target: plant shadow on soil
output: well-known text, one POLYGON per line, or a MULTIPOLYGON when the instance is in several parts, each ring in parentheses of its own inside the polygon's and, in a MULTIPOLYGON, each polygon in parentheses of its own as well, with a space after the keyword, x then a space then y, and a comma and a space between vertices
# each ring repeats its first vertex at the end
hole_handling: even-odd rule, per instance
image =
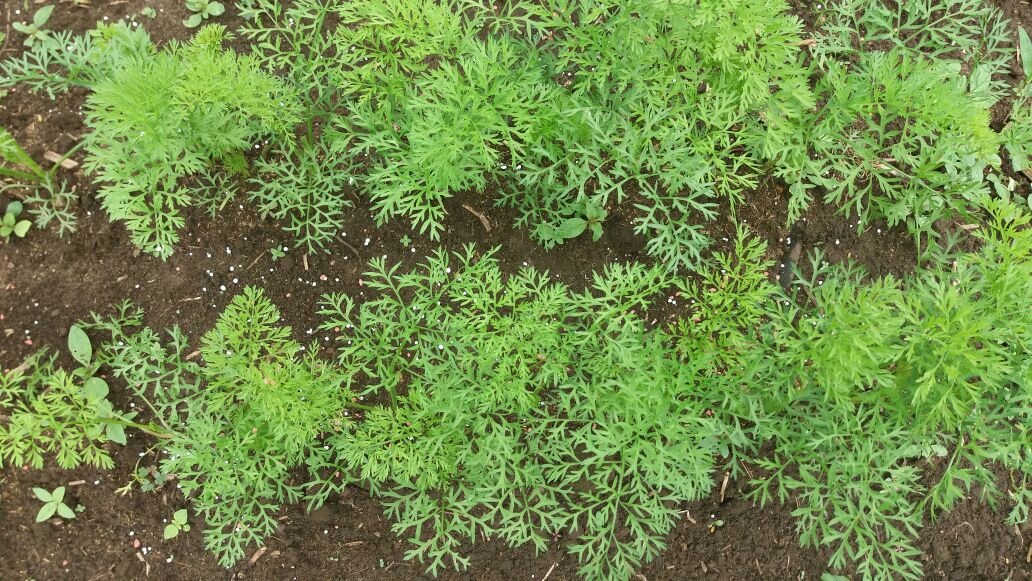
MULTIPOLYGON (((437 246, 424 240, 402 247, 403 226, 376 227, 359 201, 332 252, 304 257, 294 251, 275 261, 268 249, 289 243, 289 237, 235 199, 214 219, 190 210, 180 246, 168 262, 134 253, 123 227, 108 223, 84 175, 64 172, 79 194, 79 231, 61 240, 52 232, 32 231, 27 239, 0 246, 0 368, 14 366, 39 347, 64 348, 68 326, 93 312, 108 313, 113 304, 128 298, 146 309, 147 323, 156 329, 178 324, 196 343, 236 292, 250 283, 264 288, 300 341, 329 345, 317 331, 316 302, 327 291, 363 294, 361 274, 372 256, 414 264, 437 246)), ((132 433, 128 445, 112 451, 117 465, 113 471, 4 468, 0 473, 0 579, 72 579, 415 579, 425 577, 419 564, 403 560, 408 543, 393 533, 376 500, 354 487, 310 515, 297 505, 283 509, 280 529, 254 557, 227 571, 204 549, 198 516, 191 514, 192 531, 167 542, 160 537, 168 518, 187 503, 171 484, 154 493, 115 494, 131 480, 136 467, 155 463, 148 438, 132 433), (69 485, 70 504, 81 503, 86 509, 73 521, 33 523, 38 504, 30 492, 33 486, 51 487, 69 485)), ((790 506, 759 509, 743 498, 747 482, 730 481, 721 503, 719 473, 710 497, 682 506, 685 516, 668 539, 668 549, 639 573, 643 579, 718 579, 819 578, 828 558, 824 552, 799 548, 790 506)), ((627 216, 614 212, 599 243, 583 237, 547 253, 512 225, 512 214, 489 204, 492 195, 468 192, 450 200, 446 247, 456 249, 473 241, 482 249, 498 246, 502 267, 512 272, 524 264, 545 270, 576 289, 589 284, 591 272, 612 261, 646 260, 643 241, 634 235, 627 216), (464 205, 490 219, 491 231, 464 205)), ((929 579, 1032 579, 1032 567, 1026 560, 1032 525, 1020 530, 1002 525, 1003 510, 993 511, 974 496, 923 529, 921 541, 929 579)), ((903 231, 876 225, 862 235, 829 206, 815 202, 802 225, 804 251, 822 247, 831 261, 858 260, 874 275, 905 275, 916 262, 912 239, 903 231)), ((52 101, 17 90, 0 101, 0 120, 37 160, 48 150, 65 151, 84 130, 79 112, 85 95, 76 91, 52 101)), ((443 574, 444 579, 576 579, 576 562, 557 540, 545 555, 526 548, 511 550, 498 540, 484 540, 464 549, 472 556, 469 572, 443 574)), ((180 0, 128 0, 77 8, 61 1, 51 21, 50 28, 84 30, 102 18, 136 17, 159 42, 188 35, 181 23, 188 13, 180 0), (154 20, 137 15, 148 4, 160 10, 154 20)), ((748 196, 736 213, 769 245, 768 258, 778 260, 787 236, 785 190, 769 181, 748 196)), ((734 223, 724 213, 707 227, 719 250, 724 238, 733 239, 734 223)), ((1010 18, 1032 25, 1032 7, 1020 0, 998 2, 1010 18)), ((678 314, 678 308, 659 300, 653 312, 642 315, 659 323, 678 314)), ((22 4, 21 0, 0 2, 6 30, 22 4)), ((132 404, 116 383, 111 399, 124 409, 132 404)), ((217 21, 233 28, 240 20, 229 14, 217 21)), ((11 34, 0 58, 15 52, 11 34)))

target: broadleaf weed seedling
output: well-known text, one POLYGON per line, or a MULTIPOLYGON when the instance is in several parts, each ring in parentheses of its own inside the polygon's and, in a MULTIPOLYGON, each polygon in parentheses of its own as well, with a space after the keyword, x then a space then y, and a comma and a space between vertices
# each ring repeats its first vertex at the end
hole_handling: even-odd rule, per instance
POLYGON ((43 505, 38 512, 35 519, 36 522, 43 522, 56 515, 64 519, 74 519, 76 515, 75 511, 64 502, 66 487, 60 486, 51 491, 37 487, 32 488, 34 494, 43 505))
MULTIPOLYGON (((56 222, 59 236, 75 230, 76 218, 71 209, 75 196, 66 190, 64 182, 59 184, 56 175, 59 164, 50 170, 45 170, 23 149, 6 129, 0 128, 0 179, 8 182, 0 184, 0 192, 12 191, 23 200, 25 208, 34 218, 34 224, 43 229, 56 222)), ((12 232, 18 235, 11 226, 12 232)), ((11 214, 10 209, 5 214, 11 214)), ((14 212, 16 217, 20 212, 14 212)), ((26 225, 18 228, 25 229, 26 225)))
POLYGON ((20 201, 11 201, 7 206, 0 222, 0 236, 5 242, 10 240, 12 235, 18 238, 24 238, 32 224, 29 220, 18 220, 23 207, 20 201))
POLYGON ((23 42, 24 46, 31 48, 37 44, 54 44, 54 39, 45 28, 55 7, 54 5, 46 5, 36 10, 30 23, 18 22, 11 22, 13 29, 27 36, 23 42))
POLYGON ((222 2, 211 0, 186 0, 186 8, 193 13, 182 23, 189 28, 195 28, 199 26, 206 20, 210 18, 222 15, 225 11, 225 7, 222 2))
POLYGON ((163 539, 168 540, 176 537, 181 533, 189 532, 191 528, 188 522, 188 511, 186 508, 175 511, 170 522, 166 526, 163 532, 163 539))

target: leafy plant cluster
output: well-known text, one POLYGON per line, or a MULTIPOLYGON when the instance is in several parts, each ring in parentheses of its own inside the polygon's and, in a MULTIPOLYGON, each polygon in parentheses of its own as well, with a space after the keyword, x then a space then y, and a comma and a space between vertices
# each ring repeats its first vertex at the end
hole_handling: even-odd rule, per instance
MULTIPOLYGON (((787 15, 784 1, 736 2, 733 11, 711 3, 589 2, 504 3, 490 6, 470 0, 438 2, 306 0, 286 6, 271 0, 250 2, 243 31, 268 68, 281 72, 303 95, 312 120, 302 141, 305 155, 285 155, 277 164, 289 183, 296 183, 290 165, 308 166, 316 127, 321 127, 325 153, 319 150, 315 160, 353 160, 354 167, 338 167, 370 201, 378 223, 401 217, 435 240, 443 232, 447 200, 462 190, 496 191, 495 202, 519 208, 518 224, 530 226, 535 237, 548 247, 589 231, 598 239, 611 207, 632 204, 638 231, 650 237, 649 250, 671 267, 697 264, 708 241, 694 217, 712 218, 721 197, 740 199, 741 189, 755 183, 764 164, 795 147, 788 122, 812 104, 806 72, 799 62, 801 22, 787 15)), ((321 247, 340 223, 335 212, 309 208, 332 206, 325 191, 306 204, 282 202, 281 185, 267 173, 258 183, 256 196, 269 213, 300 210, 321 247)), ((308 231, 298 239, 311 247, 308 231)))
POLYGON ((242 558, 246 546, 267 538, 277 528, 276 513, 283 502, 295 502, 306 496, 306 483, 294 479, 293 468, 316 464, 327 452, 316 446, 320 435, 343 429, 350 399, 342 374, 317 358, 315 351, 303 355, 301 345, 290 338, 291 328, 279 325, 280 313, 259 290, 249 287, 232 301, 213 328, 201 340, 200 363, 185 353, 187 339, 178 328, 171 328, 164 337, 141 325, 142 312, 124 303, 115 317, 95 320, 93 327, 112 334, 104 348, 103 361, 149 408, 162 428, 160 475, 172 475, 197 512, 206 521, 205 544, 227 568, 242 558))
POLYGON ((5 227, 9 226, 11 231, 0 231, 0 236, 7 240, 12 232, 22 238, 32 223, 41 228, 56 224, 59 236, 75 230, 77 219, 71 208, 76 196, 67 190, 65 183, 59 183, 56 177, 57 165, 51 170, 44 170, 17 142, 11 133, 0 127, 0 192, 10 192, 22 199, 9 202, 5 211, 5 227), (32 221, 19 220, 11 224, 6 224, 7 216, 17 219, 24 209, 34 217, 32 221))
POLYGON ((642 309, 666 281, 660 271, 639 266, 613 266, 596 276, 591 289, 579 294, 529 268, 507 278, 490 252, 480 255, 471 246, 452 256, 440 251, 417 268, 405 273, 374 259, 366 286, 379 291, 378 298, 358 305, 347 295, 326 296, 324 329, 341 333, 338 364, 351 372, 355 391, 387 402, 367 412, 355 428, 327 438, 337 463, 381 497, 397 532, 409 536, 412 548, 406 555, 424 562, 432 574, 446 567, 465 568, 470 562, 458 549, 481 536, 501 538, 513 546, 528 544, 543 552, 556 535, 568 534, 583 577, 595 579, 625 578, 664 549, 664 538, 677 520, 678 502, 699 498, 710 490, 719 429, 704 413, 706 403, 698 397, 698 371, 707 361, 681 362, 659 332, 649 331, 634 309, 642 309))
POLYGON ((937 236, 932 223, 943 218, 970 217, 981 194, 988 191, 986 169, 1000 169, 1001 136, 989 128, 989 109, 1000 99, 1011 94, 1005 74, 1014 55, 1012 39, 1002 13, 978 0, 835 0, 822 13, 810 51, 815 78, 814 94, 820 107, 799 119, 806 155, 789 159, 776 171, 791 184, 790 220, 797 219, 815 193, 857 219, 861 230, 875 220, 884 220, 891 226, 903 223, 916 238, 937 236))
MULTIPOLYGON (((1019 29, 1018 36, 1019 56, 1024 78, 1015 93, 1008 121, 1001 132, 1004 144, 1004 150, 1009 158, 1012 171, 1016 173, 1021 172, 1032 182, 1032 40, 1024 29, 1019 29)), ((1002 197, 1008 197, 1015 187, 995 188, 1002 197)), ((1025 188, 1027 204, 1032 208, 1032 185, 1025 188)))
POLYGON ((84 36, 60 38, 60 45, 35 47, 17 60, 6 61, 2 67, 10 82, 23 81, 33 88, 56 92, 75 85, 89 87, 85 120, 91 130, 85 138, 88 171, 95 173, 101 186, 97 196, 112 219, 124 222, 135 245, 162 258, 170 256, 184 222, 179 210, 191 203, 191 193, 185 178, 210 171, 218 162, 235 169, 243 164, 243 154, 265 135, 285 133, 294 126, 293 100, 281 81, 260 70, 256 60, 221 48, 227 36, 224 26, 206 26, 187 44, 172 43, 159 51, 143 29, 121 23, 101 26, 84 36))
POLYGON ((68 335, 69 352, 80 367, 70 372, 56 366, 57 355, 43 350, 37 352, 17 367, 0 375, 0 409, 5 412, 0 423, 0 461, 19 466, 43 467, 45 456, 53 455, 61 468, 72 468, 84 463, 102 468, 112 468, 114 463, 104 444, 109 441, 122 444, 126 442, 124 427, 133 424, 134 413, 124 414, 115 410, 107 397, 109 390, 107 382, 96 374, 101 364, 94 356, 91 342, 80 327, 72 326, 68 335))
POLYGON ((1009 518, 1012 524, 1028 520, 1030 460, 1028 445, 1032 423, 1031 321, 1026 300, 1032 290, 1032 233, 1029 214, 1008 202, 984 201, 992 213, 990 222, 975 234, 982 246, 978 252, 949 255, 902 281, 889 276, 869 282, 858 265, 828 265, 819 253, 813 256, 810 274, 797 282, 794 302, 779 296, 768 302, 759 325, 747 334, 733 337, 739 355, 728 369, 738 386, 716 407, 730 425, 745 422, 749 453, 767 474, 754 480, 754 498, 762 503, 796 501, 795 516, 803 545, 831 548, 831 569, 856 572, 862 579, 922 578, 922 565, 916 539, 922 525, 974 492, 995 505, 1003 496, 992 467, 1001 466, 1012 476, 1005 492, 1016 505, 1009 518), (771 454, 755 453, 759 442, 773 446, 771 454))
POLYGON ((57 369, 43 352, 3 377, 0 407, 13 411, 0 433, 0 452, 10 463, 38 465, 52 452, 65 467, 84 462, 110 466, 104 441, 123 441, 126 425, 157 435, 163 457, 153 473, 176 480, 205 523, 205 544, 228 567, 275 530, 281 504, 305 501, 316 507, 347 484, 361 485, 380 498, 397 532, 410 538, 408 557, 423 562, 430 573, 469 566, 461 547, 483 536, 542 550, 563 535, 585 578, 625 579, 662 550, 682 503, 709 493, 718 466, 742 475, 749 462, 758 503, 793 500, 802 544, 830 547, 830 568, 866 579, 922 576, 916 537, 924 523, 976 491, 993 504, 1009 496, 1012 524, 1029 518, 1032 328, 1025 303, 1032 290, 1032 217, 1013 202, 982 200, 990 218, 977 232, 980 250, 960 253, 935 245, 930 264, 910 277, 870 279, 856 265, 828 265, 818 252, 789 295, 767 277, 766 247, 741 228, 732 251, 717 254, 696 279, 676 282, 662 266, 610 265, 579 293, 528 267, 506 276, 491 251, 438 252, 410 270, 375 258, 363 278, 374 295, 360 304, 344 293, 324 296, 322 330, 339 336, 335 363, 298 344, 262 292, 250 287, 234 299, 194 354, 178 327, 161 334, 142 326, 142 313, 128 304, 84 327, 112 335, 95 354, 79 326, 70 333, 70 351, 83 368, 71 374, 57 369), (95 371, 103 364, 153 413, 154 424, 140 424, 112 409, 95 371), (673 285, 689 306, 684 318, 666 328, 646 326, 649 299, 673 285), (1011 479, 1002 489, 993 472, 1003 467, 1011 479))
POLYGON ((774 173, 790 185, 790 221, 798 218, 815 195, 855 216, 861 229, 877 219, 906 226, 920 242, 940 219, 968 215, 987 188, 1014 190, 993 172, 1001 167, 1000 145, 1024 168, 1025 121, 1020 110, 1002 135, 989 129, 989 107, 1010 93, 1004 74, 1013 53, 1005 19, 978 0, 833 0, 822 13, 814 38, 803 39, 802 25, 783 0, 708 2, 550 0, 544 3, 392 0, 253 0, 239 4, 252 56, 221 50, 225 29, 209 26, 188 43, 156 49, 141 29, 105 25, 79 38, 61 32, 0 65, 1 85, 19 83, 52 92, 82 84, 93 90, 88 101, 88 166, 103 185, 100 196, 111 217, 125 222, 137 246, 166 258, 184 222, 179 209, 193 202, 216 210, 237 190, 236 176, 246 176, 246 194, 263 215, 275 218, 306 251, 325 250, 340 230, 355 193, 368 199, 377 223, 401 218, 434 240, 442 234, 449 199, 463 191, 485 192, 497 204, 517 208, 517 221, 547 248, 589 232, 598 240, 610 215, 631 220, 652 255, 670 269, 697 268, 710 241, 703 228, 724 199, 734 208, 763 176, 774 173), (273 142, 251 168, 242 153, 267 138, 273 142))

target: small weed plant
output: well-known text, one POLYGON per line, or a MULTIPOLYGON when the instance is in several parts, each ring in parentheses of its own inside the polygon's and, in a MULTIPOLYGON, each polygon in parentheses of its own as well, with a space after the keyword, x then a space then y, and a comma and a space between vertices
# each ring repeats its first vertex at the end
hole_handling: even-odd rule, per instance
POLYGON ((60 468, 75 468, 83 463, 102 468, 112 468, 114 463, 104 443, 126 444, 125 427, 132 426, 154 434, 150 427, 133 422, 136 412, 122 413, 116 410, 107 398, 109 391, 108 383, 96 374, 101 364, 94 356, 91 342, 80 326, 71 326, 68 335, 68 351, 80 366, 70 372, 56 366, 56 354, 41 350, 17 367, 0 375, 0 408, 7 411, 0 426, 0 460, 12 465, 42 468, 46 456, 53 455, 60 468))
POLYGON ((54 39, 45 28, 55 7, 54 5, 48 5, 38 8, 33 15, 32 21, 28 23, 24 22, 13 22, 12 27, 18 32, 26 36, 23 42, 24 46, 28 47, 32 47, 38 44, 54 44, 54 39))
POLYGON ((163 532, 163 539, 168 540, 176 537, 181 533, 189 532, 191 528, 188 522, 188 510, 184 508, 174 512, 170 522, 166 526, 163 532))
POLYGON ((10 240, 12 236, 19 238, 24 238, 32 224, 29 220, 19 219, 23 209, 21 202, 15 201, 11 201, 7 206, 0 222, 0 236, 5 242, 10 240))
POLYGON ((225 11, 225 5, 221 2, 210 0, 186 0, 186 8, 193 13, 184 21, 185 27, 194 28, 200 26, 206 19, 222 15, 225 11))
POLYGON ((5 215, 13 213, 16 218, 24 208, 32 217, 36 227, 45 228, 52 224, 56 225, 59 236, 75 230, 76 224, 76 217, 72 210, 75 195, 67 190, 65 184, 59 182, 56 176, 58 165, 50 170, 45 170, 18 144, 13 135, 5 129, 0 128, 0 192, 11 192, 22 200, 16 202, 21 205, 21 209, 11 208, 10 203, 5 215))
POLYGON ((75 511, 69 506, 64 501, 66 490, 65 486, 60 486, 51 491, 37 487, 32 488, 33 493, 39 501, 43 503, 35 518, 36 522, 43 522, 51 518, 56 515, 64 519, 74 519, 76 515, 75 511))

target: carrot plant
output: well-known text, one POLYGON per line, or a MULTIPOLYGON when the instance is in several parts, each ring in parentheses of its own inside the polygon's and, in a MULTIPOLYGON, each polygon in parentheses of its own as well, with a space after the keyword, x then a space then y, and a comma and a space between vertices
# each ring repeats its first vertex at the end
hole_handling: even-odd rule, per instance
POLYGON ((442 250, 410 272, 374 259, 364 281, 378 296, 360 305, 344 294, 326 296, 324 330, 340 332, 338 364, 353 373, 354 389, 387 403, 368 412, 356 428, 328 438, 339 468, 368 485, 382 500, 397 532, 409 536, 411 547, 406 556, 424 562, 432 574, 450 566, 462 571, 470 564, 459 548, 482 535, 497 536, 512 545, 531 544, 539 551, 546 550, 553 535, 571 530, 570 552, 578 559, 582 576, 593 579, 625 579, 664 548, 664 537, 676 523, 678 502, 699 498, 711 488, 718 429, 704 414, 705 403, 695 395, 706 358, 681 363, 661 332, 649 331, 640 316, 631 314, 667 283, 661 270, 615 265, 596 275, 591 288, 579 294, 529 268, 507 278, 490 252, 480 255, 469 247, 451 257, 442 250))
MULTIPOLYGON (((400 218, 435 240, 444 232, 447 200, 461 190, 495 190, 494 202, 517 208, 517 222, 548 248, 590 230, 597 239, 612 209, 625 204, 650 252, 671 268, 698 265, 708 241, 699 222, 715 217, 719 199, 739 201, 770 163, 800 148, 790 122, 812 105, 806 70, 800 65, 801 22, 788 15, 784 1, 736 2, 732 11, 709 3, 657 5, 651 2, 588 2, 493 5, 473 1, 451 2, 306 0, 286 7, 272 0, 253 2, 244 31, 267 66, 280 71, 315 103, 331 156, 360 160, 355 181, 378 223, 400 218)), ((303 216, 330 232, 337 220, 312 211, 303 216)))
POLYGON ((1029 215, 1010 202, 985 201, 991 212, 987 227, 976 234, 983 245, 978 252, 951 254, 903 281, 888 276, 867 283, 864 271, 855 265, 829 265, 816 253, 809 275, 798 280, 794 301, 776 295, 760 324, 738 336, 738 367, 726 368, 739 388, 715 408, 728 415, 727 424, 745 423, 748 445, 744 449, 767 473, 754 479, 753 498, 762 503, 795 499, 797 526, 803 546, 829 547, 831 570, 856 571, 861 579, 920 578, 923 573, 916 536, 928 517, 938 516, 975 491, 994 505, 1003 496, 992 467, 1003 466, 1013 478, 1007 493, 1017 504, 1011 523, 1027 515, 1030 457, 1027 445, 1032 417, 1031 321, 1025 304, 1032 289, 1032 233, 1029 215), (751 446, 766 442, 772 447, 764 454, 749 451, 751 446))
POLYGON ((60 46, 39 49, 4 65, 9 82, 24 82, 31 88, 58 92, 75 85, 90 88, 86 106, 86 169, 95 175, 101 187, 97 195, 111 219, 124 222, 135 246, 164 259, 171 255, 184 221, 179 210, 191 203, 191 193, 184 183, 185 177, 210 171, 214 163, 232 163, 260 137, 292 129, 296 116, 292 99, 281 82, 258 68, 256 60, 222 49, 226 28, 218 26, 205 27, 187 44, 172 43, 162 51, 154 46, 144 29, 120 24, 102 26, 77 38, 63 38, 60 46))
POLYGON ((277 529, 276 512, 282 503, 299 501, 307 494, 305 482, 295 480, 290 471, 328 453, 316 444, 322 434, 344 429, 350 395, 343 385, 344 375, 318 359, 315 350, 303 355, 301 345, 291 339, 291 328, 280 325, 280 313, 259 289, 248 288, 235 298, 220 316, 214 328, 202 337, 199 353, 203 363, 195 363, 185 353, 186 339, 178 328, 171 329, 166 340, 146 327, 139 331, 142 312, 125 304, 115 318, 97 319, 93 327, 109 332, 112 338, 103 347, 102 361, 142 399, 163 429, 161 473, 174 474, 179 487, 205 521, 205 546, 217 555, 222 566, 231 566, 243 557, 247 546, 260 543, 277 529))
POLYGON ((984 171, 999 168, 1001 137, 989 128, 989 109, 1011 90, 1004 76, 1013 55, 1007 21, 998 10, 983 5, 980 0, 833 0, 822 15, 811 49, 816 78, 814 91, 821 106, 813 115, 802 116, 799 130, 809 156, 788 157, 776 173, 790 183, 789 219, 795 220, 806 207, 815 192, 846 214, 857 218, 861 231, 875 220, 885 220, 889 225, 904 224, 917 240, 938 235, 932 225, 938 220, 966 216, 977 207, 974 201, 989 188, 984 171))

